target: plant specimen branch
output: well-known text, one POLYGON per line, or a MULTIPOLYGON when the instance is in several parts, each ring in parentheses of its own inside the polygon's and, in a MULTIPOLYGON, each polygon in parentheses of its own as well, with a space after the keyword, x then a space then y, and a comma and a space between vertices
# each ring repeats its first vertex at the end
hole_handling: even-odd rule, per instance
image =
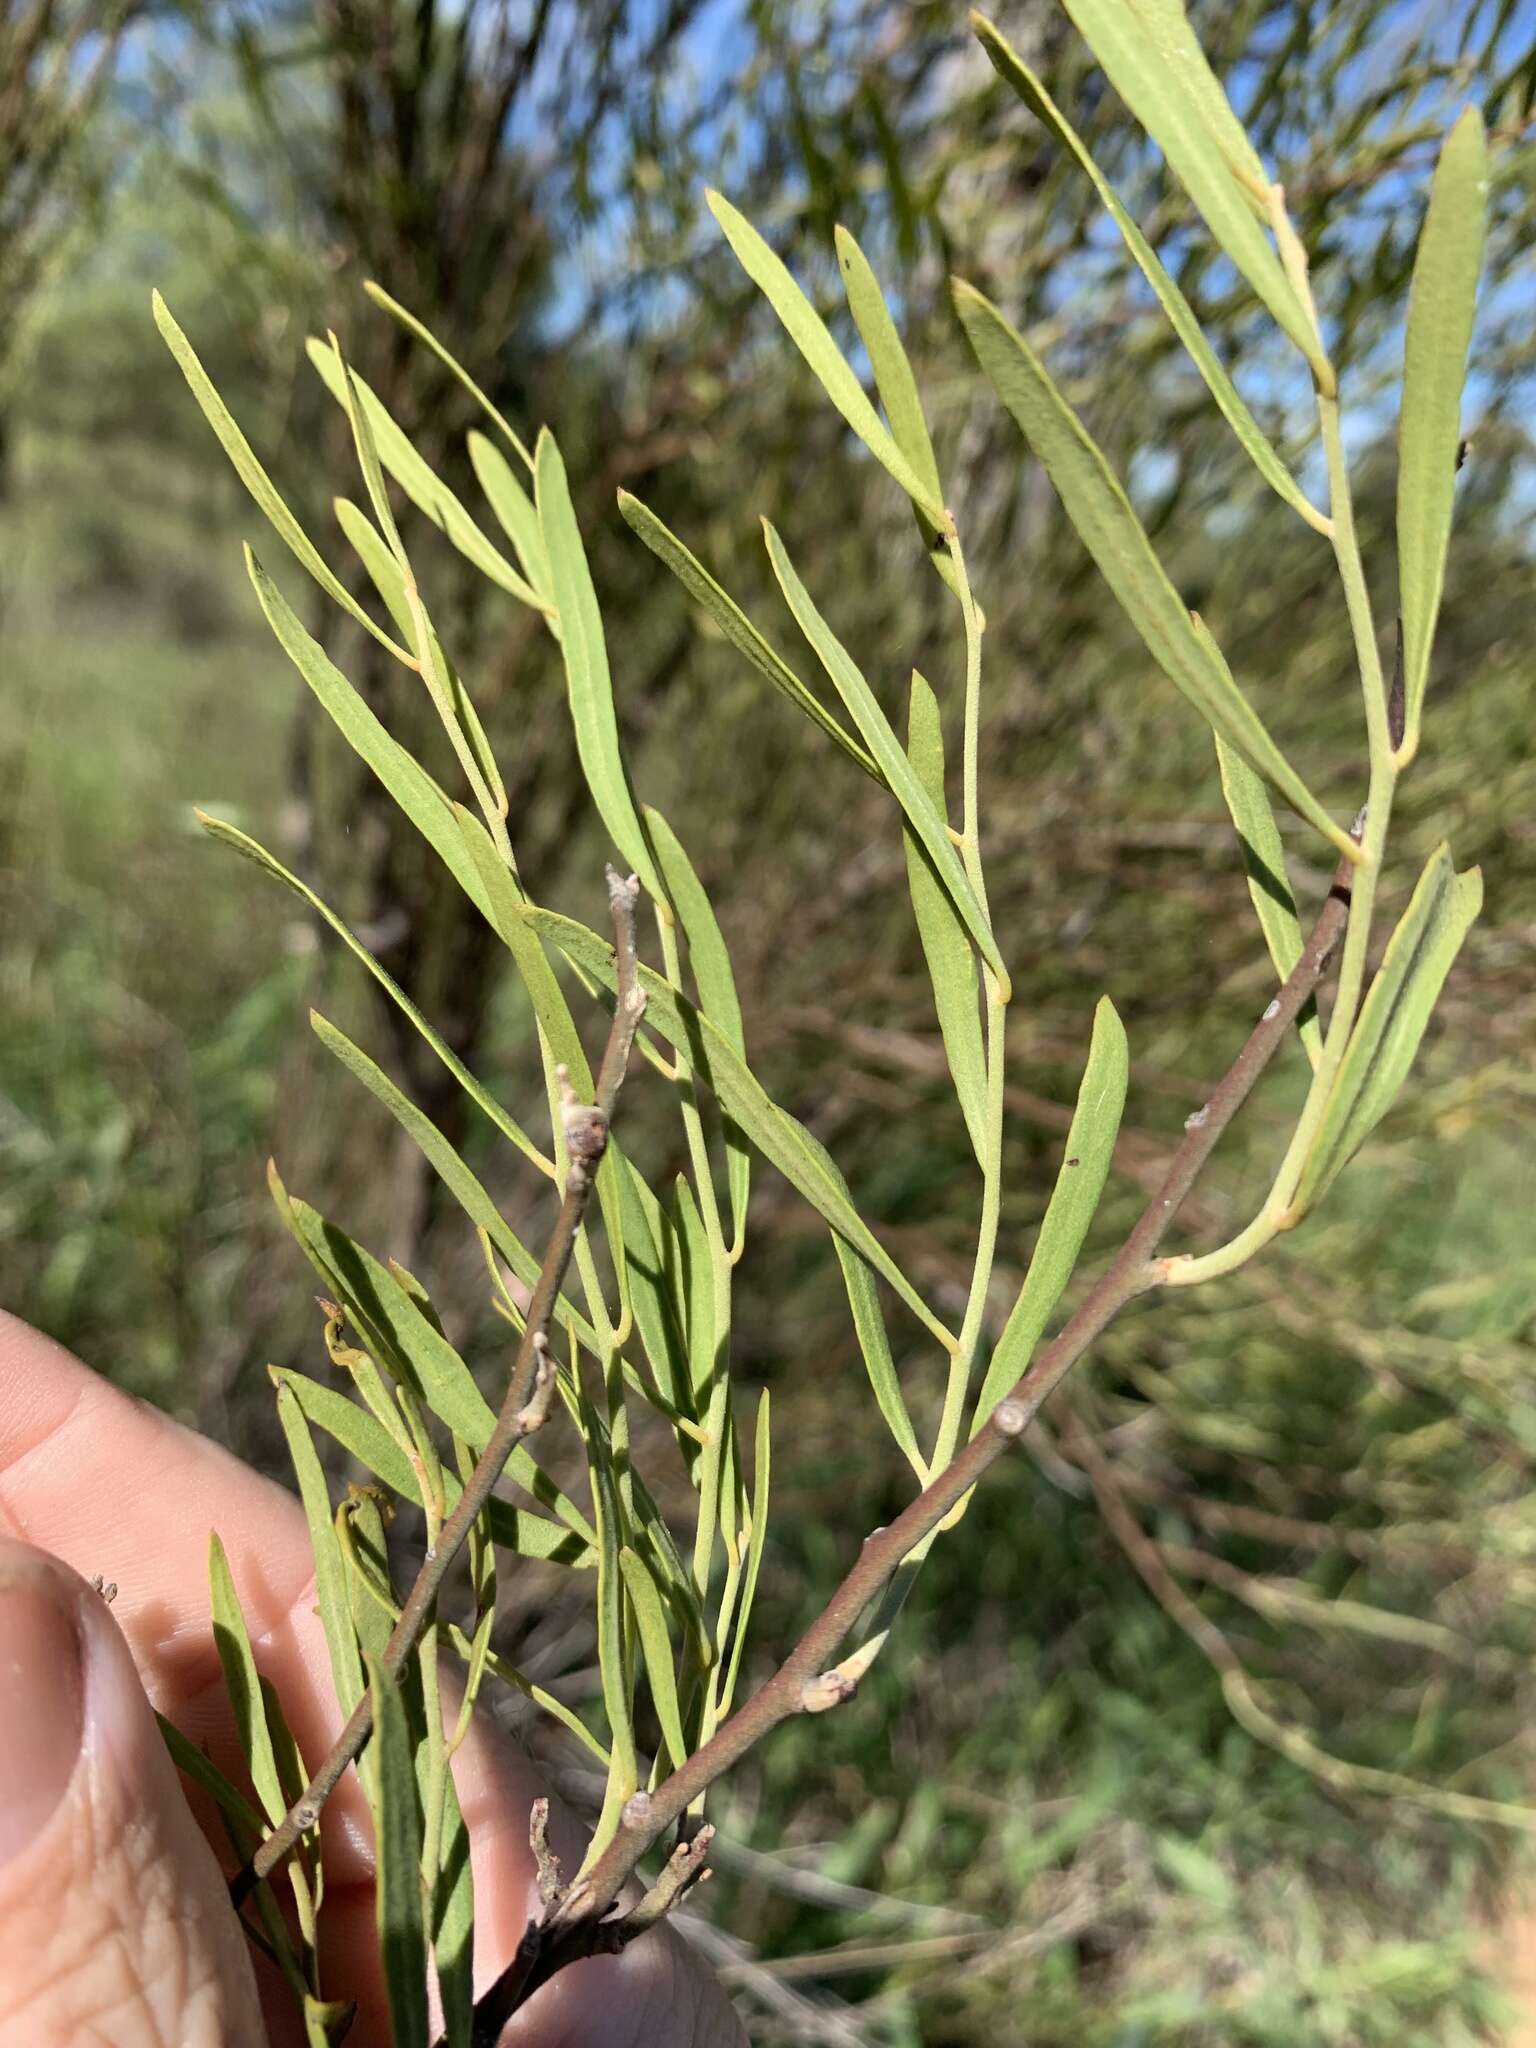
POLYGON ((1318 986, 1350 917, 1352 862, 1341 858, 1327 897, 1299 960, 1202 1109, 1193 1118, 1157 1190, 1111 1263, 1058 1335, 1046 1345, 975 1436, 891 1524, 866 1538, 858 1560, 775 1675, 695 1753, 653 1792, 630 1803, 619 1832, 587 1873, 551 1906, 544 1924, 528 1932, 548 1950, 541 1965, 522 1952, 478 2003, 476 2040, 491 2040, 517 2004, 565 1963, 604 1945, 604 1918, 642 1856, 708 1787, 780 1723, 795 1713, 825 1711, 852 1696, 858 1679, 829 1662, 862 1613, 913 1549, 931 1534, 1034 1421, 1043 1404, 1117 1314, 1132 1300, 1164 1283, 1167 1264, 1155 1256, 1172 1221, 1222 1136, 1318 986), (598 1938, 581 1946, 580 1928, 598 1938))
MULTIPOLYGON (((607 1144, 609 1125, 647 998, 638 981, 635 912, 639 886, 636 877, 622 878, 610 867, 608 878, 618 977, 617 999, 591 1105, 576 1103, 560 1070, 567 1097, 563 1123, 569 1166, 562 1203, 539 1270, 505 1396, 493 1431, 435 1544, 428 1552, 385 1647, 381 1664, 392 1678, 399 1672, 433 1618, 440 1588, 499 1480, 515 1446, 538 1427, 547 1413, 552 1371, 548 1361, 548 1329, 607 1144)), ((304 1833, 315 1826, 327 1798, 368 1740, 373 1726, 372 1694, 365 1690, 331 1750, 287 1814, 231 1882, 231 1897, 236 1907, 291 1853, 304 1833)))

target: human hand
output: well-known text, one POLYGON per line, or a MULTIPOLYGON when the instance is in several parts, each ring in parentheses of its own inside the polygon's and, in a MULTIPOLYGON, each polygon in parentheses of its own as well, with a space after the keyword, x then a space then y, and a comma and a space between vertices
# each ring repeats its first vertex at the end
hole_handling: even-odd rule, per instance
MULTIPOLYGON (((241 1934, 213 1847, 224 1840, 211 1810, 195 1813, 152 1720, 155 1707, 238 1781, 241 1759, 211 1632, 205 1556, 210 1527, 222 1536, 263 1673, 276 1686, 303 1754, 318 1759, 340 1725, 313 1594, 307 1525, 296 1499, 213 1445, 111 1387, 50 1341, 0 1312, 0 2048, 287 2048, 302 2041, 290 1994, 241 1934), (86 1580, 99 1574, 119 1585, 111 1611, 86 1580)), ((502 2036, 506 2048, 737 2048, 746 2039, 720 1988, 674 1932, 662 1927, 621 1955, 574 1965, 541 1990, 502 2036)), ((483 1988, 510 1957, 537 1898, 528 1835, 529 1805, 543 1791, 532 1766, 481 1716, 453 1761, 455 1781, 471 1837, 476 1907, 475 1980, 483 1988)), ((327 1883, 320 1937, 325 1996, 358 1999, 351 2048, 376 2048, 390 2037, 375 1937, 372 1848, 361 1791, 350 1773, 323 1815, 327 1883)), ((555 1817, 555 1847, 580 1857, 580 1833, 555 1817)))

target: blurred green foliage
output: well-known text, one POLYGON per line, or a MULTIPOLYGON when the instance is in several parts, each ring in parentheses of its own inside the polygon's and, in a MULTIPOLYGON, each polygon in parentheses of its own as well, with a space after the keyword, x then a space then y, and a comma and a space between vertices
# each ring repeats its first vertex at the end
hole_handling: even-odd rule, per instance
MULTIPOLYGON (((1519 8, 1308 1, 1206 10, 1211 47, 1259 51, 1241 74, 1248 115, 1321 252, 1324 308, 1359 393, 1386 391, 1431 136, 1461 98, 1478 99, 1502 142, 1472 452, 1463 481, 1424 758, 1404 787, 1396 891, 1433 845, 1482 862, 1488 906, 1448 989, 1420 1083, 1325 1211, 1248 1274, 1132 1315, 1101 1346, 1031 1462, 981 1496, 936 1555, 885 1659, 853 1706, 784 1731, 726 1789, 727 1851, 703 1931, 764 2040, 1352 2048, 1497 2039, 1476 1930, 1506 1868, 1510 1838, 1418 1810, 1334 1791, 1233 1723, 1216 1675, 1149 1593, 1096 1505, 1073 1435, 1089 1431, 1166 1566, 1215 1619, 1276 1710, 1326 1750, 1518 1803, 1536 1779, 1528 1739, 1536 1506, 1536 759, 1526 632, 1530 491, 1531 27, 1519 8), (1421 1639, 1389 1642, 1340 1622, 1342 1599, 1419 1624, 1421 1639)), ((602 485, 582 508, 611 618, 620 707, 649 794, 694 848, 736 960, 754 1067, 834 1151, 893 1245, 921 1223, 930 1299, 962 1297, 971 1161, 878 797, 706 633, 607 505, 615 482, 640 490, 774 634, 785 625, 754 535, 759 510, 847 596, 833 621, 893 702, 914 659, 943 691, 930 589, 904 507, 828 418, 699 228, 707 177, 775 198, 779 245, 831 302, 830 224, 845 219, 891 276, 941 451, 978 535, 974 574, 990 617, 984 748, 994 910, 1020 982, 1000 1319, 1057 1165, 1092 1002, 1106 989, 1133 1041, 1132 1098, 1101 1230, 1106 1247, 1268 987, 1213 762, 1108 605, 1012 429, 981 393, 945 309, 944 271, 963 264, 1012 316, 1038 325, 1184 594, 1210 620, 1287 751, 1342 809, 1362 761, 1343 619, 1315 540, 1262 500, 1116 253, 1096 237, 1082 181, 1044 148, 945 9, 818 4, 686 10, 686 62, 645 81, 581 152, 540 149, 561 66, 528 100, 515 205, 538 212, 527 300, 491 336, 524 420, 549 417, 574 473, 602 485), (860 606, 874 555, 910 550, 914 569, 860 606)), ((260 630, 234 565, 251 519, 186 402, 147 318, 151 281, 169 290, 223 390, 297 498, 320 496, 320 397, 301 355, 312 326, 363 327, 358 270, 380 261, 362 215, 312 206, 345 74, 279 9, 230 15, 192 46, 150 46, 164 72, 107 102, 123 147, 104 234, 31 302, 10 388, 12 492, 0 509, 0 1297, 247 1455, 273 1459, 263 1367, 317 1350, 304 1277, 269 1227, 260 1164, 427 1275, 457 1337, 497 1364, 474 1242, 323 1071, 303 1013, 312 1000, 380 1047, 378 1021, 345 965, 247 872, 194 843, 192 803, 252 821, 267 840, 376 856, 377 821, 325 767, 298 775, 307 740, 282 657, 260 630)), ((907 1497, 887 1449, 849 1439, 860 1367, 826 1234, 765 1173, 742 1282, 742 1370, 772 1386, 782 1496, 761 1596, 764 1645, 788 1644, 860 1536, 907 1497)), ((555 665, 503 618, 470 626, 504 759, 513 745, 541 897, 591 915, 604 848, 577 801, 555 665)), ((1220 325, 1232 283, 1191 245, 1158 168, 1055 23, 1023 6, 1002 20, 1072 111, 1203 313, 1220 325)), ((1190 1219, 1209 1244, 1245 1214, 1287 1128, 1278 1100, 1300 1084, 1299 1059, 1230 1139, 1190 1219)), ((520 1663, 568 1699, 596 1684, 590 1645, 535 1575, 505 1623, 520 1663)), ((463 1018, 467 1045, 516 1109, 538 1101, 527 1017, 487 986, 463 1018)), ((1367 560, 1390 560, 1391 405, 1354 451, 1367 560)), ((1251 401, 1281 442, 1297 397, 1233 313, 1226 346, 1251 401)), ((431 892, 379 855, 384 896, 352 907, 432 923, 431 892)), ((466 1149, 516 1217, 517 1163, 466 1132, 466 1149)), ((653 10, 594 9, 584 32, 645 40, 653 10)))

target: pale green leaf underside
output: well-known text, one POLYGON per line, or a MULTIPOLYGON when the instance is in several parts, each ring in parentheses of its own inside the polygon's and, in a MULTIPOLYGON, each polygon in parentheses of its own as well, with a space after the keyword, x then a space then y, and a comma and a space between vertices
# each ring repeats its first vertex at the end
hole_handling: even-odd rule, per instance
POLYGON ((1279 457, 1209 343, 1192 308, 1094 160, 1080 136, 1047 92, 1043 83, 992 23, 973 16, 976 32, 995 68, 1085 172, 1151 287, 1171 325, 1248 456, 1270 487, 1311 525, 1326 524, 1279 457))
POLYGON ((1221 737, 1276 788, 1309 823, 1352 862, 1359 859, 1359 848, 1328 814, 1284 756, 1238 688, 1212 639, 1200 634, 1161 565, 1122 486, 1033 351, 992 304, 965 282, 955 283, 956 305, 981 366, 1045 467, 1074 527, 1156 662, 1221 737))
POLYGON ((552 587, 548 559, 534 501, 498 447, 486 437, 472 430, 466 440, 473 470, 490 507, 516 550, 524 575, 547 604, 553 605, 552 587))
MULTIPOLYGON (((1250 894, 1273 963, 1281 983, 1287 979, 1301 957, 1304 941, 1281 838, 1264 784, 1243 759, 1217 735, 1215 741, 1223 792, 1241 845, 1250 894)), ((1315 1006, 1309 1003, 1299 1022, 1299 1037, 1315 1072, 1322 1054, 1321 1028, 1315 1006)))
POLYGON ((988 1365, 973 1419, 973 1435, 1026 1371, 1036 1346, 1073 1272, 1088 1229, 1097 1208, 1110 1166, 1128 1086, 1128 1049, 1124 1027, 1107 996, 1096 1007, 1090 1047, 1058 1177, 1049 1200, 1023 1286, 988 1365))
POLYGON ((152 296, 153 316, 199 405, 245 487, 280 538, 323 590, 398 658, 409 663, 411 656, 387 636, 331 571, 278 492, 213 385, 191 345, 157 291, 152 296))
POLYGON ((728 642, 780 692, 839 745, 875 780, 883 779, 872 757, 806 686, 699 561, 643 502, 621 489, 618 495, 619 509, 626 522, 714 620, 728 642))
POLYGON ((1476 868, 1457 876, 1444 844, 1431 857, 1391 938, 1357 1019, 1313 1146, 1307 1157, 1291 1207, 1298 1216, 1314 1206, 1392 1104, 1408 1074, 1442 986, 1482 902, 1482 877, 1476 868))
POLYGON ((944 513, 941 497, 934 495, 877 413, 827 327, 779 257, 744 216, 717 192, 709 191, 705 198, 741 265, 769 301, 790 336, 845 421, 936 527, 942 524, 944 513))
POLYGON ((1488 166, 1483 122, 1475 107, 1467 107, 1450 132, 1437 167, 1415 261, 1407 323, 1399 446, 1397 529, 1406 718, 1405 739, 1410 748, 1417 739, 1442 588, 1452 515, 1463 390, 1484 241, 1488 166))
POLYGON ((209 1542, 209 1571, 212 1619, 216 1645, 242 1751, 251 1774, 251 1780, 270 1822, 281 1821, 287 1809, 252 1645, 224 1548, 216 1532, 209 1542))
MULTIPOLYGON (((497 549, 452 490, 439 479, 367 383, 353 373, 352 381, 381 463, 413 503, 469 561, 492 581, 535 611, 544 609, 544 599, 497 549)), ((310 361, 335 400, 345 408, 347 396, 344 368, 333 349, 313 338, 306 344, 310 361)))
POLYGON ((1316 329, 1258 218, 1268 180, 1177 5, 1137 5, 1134 0, 1063 0, 1064 6, 1122 100, 1159 147, 1220 246, 1286 334, 1301 351, 1326 389, 1332 387, 1333 375, 1316 329))
POLYGON ((533 460, 520 437, 465 369, 429 328, 378 284, 370 279, 363 284, 365 293, 435 354, 475 399, 531 472, 533 460))
POLYGON ((663 1604, 647 1566, 635 1551, 625 1545, 619 1551, 619 1563, 625 1588, 638 1630, 646 1673, 660 1728, 673 1768, 679 1768, 687 1758, 688 1746, 682 1724, 674 1664, 674 1655, 663 1604))
POLYGON ((315 1566, 316 1599, 322 1621, 339 1709, 344 1717, 350 1714, 363 1690, 363 1674, 346 1596, 344 1569, 335 1533, 332 1507, 323 1469, 316 1453, 308 1423, 290 1387, 278 1387, 276 1409, 292 1457, 306 1518, 315 1566))
MULTIPOLYGON (((834 241, 846 297, 873 372, 879 399, 898 445, 923 486, 929 503, 943 505, 944 492, 914 373, 897 328, 873 270, 854 236, 840 225, 834 229, 834 241)), ((942 533, 922 506, 913 501, 920 532, 940 575, 954 588, 954 569, 942 533)))

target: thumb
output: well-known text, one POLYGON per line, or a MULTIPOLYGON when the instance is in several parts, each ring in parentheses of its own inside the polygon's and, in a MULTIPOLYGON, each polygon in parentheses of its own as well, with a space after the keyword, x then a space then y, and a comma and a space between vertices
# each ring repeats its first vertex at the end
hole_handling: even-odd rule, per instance
POLYGON ((126 1645, 101 1598, 63 1564, 25 1545, 0 1538, 0 2048, 72 2048, 89 2041, 125 2048, 259 2048, 264 2041, 250 1962, 215 1859, 188 1810, 126 1645))

